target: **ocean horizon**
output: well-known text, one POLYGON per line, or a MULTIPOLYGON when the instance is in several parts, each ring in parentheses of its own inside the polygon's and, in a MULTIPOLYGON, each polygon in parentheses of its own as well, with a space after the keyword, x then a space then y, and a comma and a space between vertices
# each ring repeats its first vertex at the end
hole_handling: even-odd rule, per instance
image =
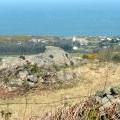
POLYGON ((45 35, 66 36, 83 35, 92 36, 120 36, 120 10, 118 2, 103 2, 105 3, 99 2, 71 2, 66 4, 64 3, 58 3, 60 4, 55 3, 51 3, 47 4, 38 2, 37 4, 29 3, 28 5, 27 3, 15 4, 11 3, 7 4, 1 3, 0 6, 0 35, 45 35))

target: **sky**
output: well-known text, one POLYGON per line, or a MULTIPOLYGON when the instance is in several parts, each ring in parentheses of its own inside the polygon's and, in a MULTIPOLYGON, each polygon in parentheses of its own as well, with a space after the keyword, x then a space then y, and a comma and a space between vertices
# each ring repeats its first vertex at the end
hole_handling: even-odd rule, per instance
POLYGON ((57 3, 55 4, 60 3, 69 3, 67 4, 72 3, 77 3, 75 2, 79 3, 77 2, 82 3, 88 3, 86 2, 91 3, 89 2, 98 3, 104 3, 108 2, 106 3, 115 2, 119 2, 120 0, 0 0, 1 5, 2 4, 13 3, 11 4, 25 3, 47 3, 45 4, 53 3, 57 3))
POLYGON ((22 33, 26 33, 27 30, 27 34, 30 33, 37 31, 41 31, 42 28, 42 34, 47 33, 47 32, 51 34, 51 30, 53 33, 60 34, 62 30, 63 31, 68 32, 68 31, 72 33, 72 32, 77 33, 82 29, 84 34, 85 31, 91 31, 93 34, 99 27, 99 31, 106 32, 107 30, 107 32, 111 30, 119 32, 120 24, 119 25, 120 18, 120 14, 119 16, 120 10, 120 0, 0 0, 0 30, 1 34, 8 33, 22 33), (31 30, 30 32, 28 31, 31 30))
POLYGON ((65 6, 81 4, 86 5, 92 5, 92 4, 97 6, 98 5, 102 5, 100 6, 105 5, 106 5, 107 8, 107 5, 118 4, 119 7, 120 3, 120 0, 0 0, 0 7, 9 6, 7 7, 12 6, 26 6, 28 7, 29 5, 46 6, 52 5, 53 6, 58 6, 58 8, 62 7, 63 4, 65 6))

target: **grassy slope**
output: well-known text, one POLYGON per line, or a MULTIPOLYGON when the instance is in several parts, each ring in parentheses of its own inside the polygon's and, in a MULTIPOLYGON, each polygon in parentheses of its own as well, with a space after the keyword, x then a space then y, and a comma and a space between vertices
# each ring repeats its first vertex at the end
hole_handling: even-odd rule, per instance
MULTIPOLYGON (((84 66, 77 68, 76 68, 73 70, 80 74, 80 76, 79 81, 77 85, 72 87, 72 88, 61 89, 52 91, 36 91, 36 93, 32 93, 28 94, 27 98, 27 102, 30 103, 48 103, 53 101, 57 101, 64 100, 62 101, 57 103, 53 102, 52 104, 47 104, 47 107, 46 104, 39 104, 25 105, 9 105, 9 109, 13 114, 11 119, 14 120, 14 118, 21 118, 18 120, 24 120, 22 119, 28 120, 32 116, 42 116, 45 112, 50 111, 54 111, 58 106, 62 106, 66 101, 63 99, 68 98, 67 104, 72 104, 81 99, 77 99, 77 98, 72 100, 68 99, 70 98, 78 96, 88 96, 95 93, 96 90, 100 89, 104 89, 104 86, 107 78, 107 86, 115 85, 119 83, 120 64, 115 65, 115 64, 110 63, 106 65, 102 64, 99 67, 99 64, 91 63, 84 66)), ((20 97, 18 98, 6 100, 6 102, 17 102, 19 103, 24 102, 25 104, 26 100, 25 97, 20 97)), ((5 105, 1 105, 0 108, 0 110, 6 109, 8 107, 5 105)), ((0 103, 5 103, 5 100, 0 100, 0 103)))

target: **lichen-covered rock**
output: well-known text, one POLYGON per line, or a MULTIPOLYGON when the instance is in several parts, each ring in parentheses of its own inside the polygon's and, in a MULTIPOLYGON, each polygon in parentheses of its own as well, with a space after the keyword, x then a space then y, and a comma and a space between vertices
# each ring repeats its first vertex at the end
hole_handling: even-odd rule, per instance
POLYGON ((72 70, 60 70, 62 71, 58 71, 57 74, 57 79, 60 81, 64 81, 62 82, 66 81, 70 81, 71 79, 73 82, 76 77, 76 75, 73 71, 72 73, 72 70))
POLYGON ((0 70, 4 69, 8 68, 6 69, 11 68, 17 68, 18 66, 22 66, 27 64, 26 61, 22 60, 18 57, 6 57, 2 59, 2 64, 1 62, 0 70))
POLYGON ((27 56, 26 59, 27 60, 32 64, 38 64, 38 66, 42 66, 55 65, 61 65, 65 64, 69 66, 72 65, 76 64, 75 62, 77 61, 70 56, 70 55, 60 48, 51 46, 47 46, 45 51, 44 53, 32 56, 27 56))
POLYGON ((44 66, 59 65, 59 66, 62 65, 62 66, 65 65, 72 66, 70 65, 75 65, 77 62, 77 60, 72 58, 70 55, 60 48, 51 46, 47 46, 45 52, 37 55, 34 55, 24 56, 24 60, 23 57, 7 57, 3 58, 0 66, 0 70, 8 68, 16 68, 24 66, 30 64, 32 65, 37 64, 39 67, 44 66))
POLYGON ((120 85, 116 85, 118 86, 115 86, 110 89, 112 93, 116 94, 117 96, 117 94, 120 95, 120 85))
POLYGON ((38 81, 38 80, 37 76, 33 75, 29 75, 28 74, 27 79, 28 82, 37 83, 38 81))
POLYGON ((28 75, 28 72, 26 71, 20 71, 17 76, 22 80, 26 80, 28 75))
POLYGON ((70 55, 60 48, 51 46, 47 46, 45 52, 37 55, 24 56, 16 57, 7 57, 3 58, 0 64, 0 83, 4 83, 6 85, 11 88, 11 90, 24 87, 29 88, 38 86, 39 84, 44 86, 45 85, 55 85, 61 83, 63 84, 67 82, 70 82, 75 80, 77 76, 76 73, 74 73, 70 67, 75 65, 77 63, 76 59, 73 59, 70 55))
POLYGON ((24 81, 23 81, 20 79, 12 79, 12 81, 11 79, 9 83, 10 87, 21 87, 24 81))

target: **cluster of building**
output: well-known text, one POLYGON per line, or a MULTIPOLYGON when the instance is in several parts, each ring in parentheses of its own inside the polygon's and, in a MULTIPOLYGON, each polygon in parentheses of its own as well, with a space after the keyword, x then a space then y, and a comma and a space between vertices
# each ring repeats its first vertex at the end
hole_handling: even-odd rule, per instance
POLYGON ((79 46, 85 46, 89 45, 89 41, 87 40, 85 39, 87 38, 82 38, 76 37, 74 36, 72 40, 73 44, 73 50, 78 50, 79 48, 79 46))
POLYGON ((45 43, 47 41, 43 39, 38 39, 32 38, 34 39, 30 39, 29 42, 40 43, 40 42, 45 43))

